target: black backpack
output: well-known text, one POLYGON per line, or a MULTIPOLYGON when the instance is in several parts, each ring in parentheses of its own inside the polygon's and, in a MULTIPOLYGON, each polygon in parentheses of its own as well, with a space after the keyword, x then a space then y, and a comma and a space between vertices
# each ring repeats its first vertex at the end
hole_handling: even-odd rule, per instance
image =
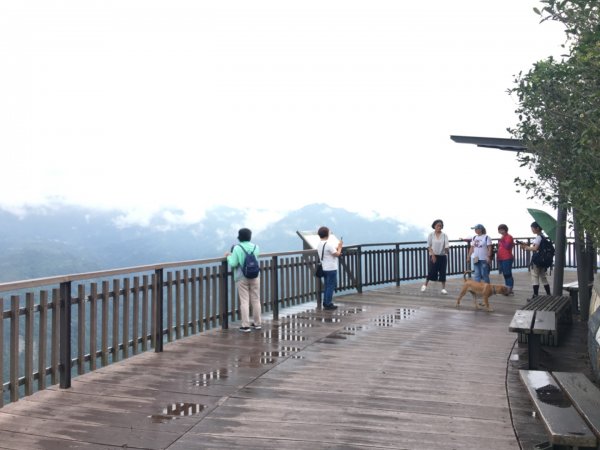
POLYGON ((553 243, 549 239, 544 236, 543 235, 538 249, 533 255, 532 258, 532 263, 539 267, 548 268, 552 266, 555 253, 555 249, 553 243))
POLYGON ((256 248, 256 244, 253 249, 249 254, 241 245, 238 246, 242 249, 246 256, 244 262, 241 267, 242 272, 245 277, 250 279, 257 278, 260 272, 259 262, 254 254, 256 248))

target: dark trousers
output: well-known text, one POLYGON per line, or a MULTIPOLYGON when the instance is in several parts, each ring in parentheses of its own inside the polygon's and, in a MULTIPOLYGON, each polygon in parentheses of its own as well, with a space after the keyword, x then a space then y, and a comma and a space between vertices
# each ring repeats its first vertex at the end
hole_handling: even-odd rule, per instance
POLYGON ((499 269, 503 276, 505 280, 505 285, 512 289, 514 285, 514 280, 512 274, 512 269, 513 259, 507 260, 499 260, 498 263, 499 269))
POLYGON ((324 293, 323 306, 330 306, 333 302, 333 295, 336 288, 337 282, 337 270, 333 270, 329 271, 325 270, 324 273, 324 283, 325 285, 324 289, 324 293))
POLYGON ((429 256, 429 270, 427 280, 432 281, 436 281, 445 282, 446 280, 447 259, 447 255, 436 255, 436 259, 435 264, 429 256))

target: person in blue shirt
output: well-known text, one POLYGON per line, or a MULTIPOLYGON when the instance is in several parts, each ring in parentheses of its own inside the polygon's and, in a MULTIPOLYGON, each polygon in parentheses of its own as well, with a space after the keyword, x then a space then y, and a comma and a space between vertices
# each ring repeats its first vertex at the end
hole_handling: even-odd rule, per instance
POLYGON ((253 253, 258 259, 260 252, 259 247, 251 242, 252 234, 251 230, 247 228, 241 228, 238 232, 238 238, 239 244, 234 245, 230 252, 225 253, 229 265, 233 270, 234 278, 239 297, 241 318, 242 322, 239 330, 246 333, 251 331, 250 325, 257 331, 261 328, 260 275, 252 279, 246 278, 243 274, 241 268, 243 265, 246 257, 246 253, 253 253), (253 324, 250 323, 250 304, 252 308, 253 324))

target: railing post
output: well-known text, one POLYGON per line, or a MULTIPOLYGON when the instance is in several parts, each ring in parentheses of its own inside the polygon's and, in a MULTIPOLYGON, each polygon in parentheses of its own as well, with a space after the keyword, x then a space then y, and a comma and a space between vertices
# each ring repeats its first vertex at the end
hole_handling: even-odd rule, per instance
MULTIPOLYGON (((528 250, 525 254, 526 266, 528 269, 528 271, 531 271, 531 252, 528 252, 528 250)), ((532 239, 531 238, 527 238, 527 246, 531 246, 533 244, 531 243, 532 239)))
POLYGON ((271 300, 273 315, 273 320, 277 322, 279 314, 279 310, 278 279, 278 257, 273 255, 271 265, 271 300))
POLYGON ((228 265, 226 257, 221 263, 220 268, 220 304, 221 326, 223 330, 229 329, 228 328, 228 265))
POLYGON ((394 276, 396 280, 396 286, 400 286, 400 256, 399 258, 400 250, 400 245, 396 243, 395 247, 394 258, 394 276))
POLYGON ((71 388, 71 281, 60 283, 60 305, 59 328, 60 332, 59 355, 59 384, 62 389, 71 388))
POLYGON ((16 402, 19 398, 18 378, 19 370, 18 372, 19 364, 19 345, 17 344, 19 341, 19 295, 11 295, 11 311, 10 334, 10 371, 9 375, 10 385, 10 402, 16 402))
POLYGON ((467 243, 467 250, 465 260, 466 267, 465 272, 468 272, 468 278, 472 278, 473 271, 474 269, 472 265, 472 260, 469 256, 469 254, 471 246, 471 242, 470 239, 467 243))
MULTIPOLYGON (((0 297, 0 348, 4 349, 4 316, 3 318, 4 310, 4 301, 2 297, 0 297)), ((4 394, 3 390, 4 380, 4 354, 0 359, 0 408, 4 406, 4 394)))
POLYGON ((155 316, 155 352, 158 353, 163 351, 163 269, 161 268, 155 270, 156 287, 155 298, 155 309, 156 307, 155 316))
POLYGON ((357 291, 358 293, 362 293, 363 284, 362 263, 362 246, 359 245, 357 249, 357 291))

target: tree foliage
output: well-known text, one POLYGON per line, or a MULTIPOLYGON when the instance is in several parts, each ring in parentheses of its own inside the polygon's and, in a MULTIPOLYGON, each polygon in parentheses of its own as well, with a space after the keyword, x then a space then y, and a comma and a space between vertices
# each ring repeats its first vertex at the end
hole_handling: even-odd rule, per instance
POLYGON ((521 165, 530 167, 536 173, 536 178, 514 180, 531 195, 554 207, 561 206, 575 209, 582 224, 595 243, 600 243, 600 7, 599 1, 583 0, 560 1, 554 0, 542 0, 543 8, 534 10, 541 16, 541 21, 554 20, 564 24, 567 37, 565 46, 567 53, 559 62, 551 57, 536 63, 526 74, 520 73, 515 80, 515 85, 509 92, 517 96, 519 104, 517 111, 519 121, 515 129, 510 130, 514 137, 522 140, 529 151, 518 156, 521 165))

